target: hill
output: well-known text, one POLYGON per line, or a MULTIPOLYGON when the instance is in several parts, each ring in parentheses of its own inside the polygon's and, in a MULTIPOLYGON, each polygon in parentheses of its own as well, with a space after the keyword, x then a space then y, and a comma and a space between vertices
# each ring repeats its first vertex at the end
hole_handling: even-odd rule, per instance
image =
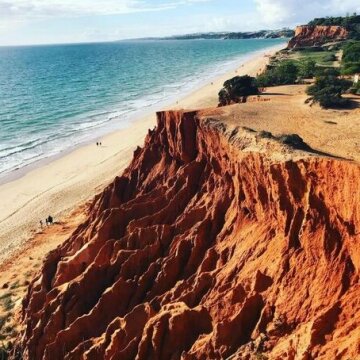
POLYGON ((288 38, 294 36, 294 31, 289 29, 282 29, 280 30, 263 30, 252 32, 218 32, 198 33, 181 35, 177 35, 166 37, 161 37, 143 38, 142 40, 201 40, 217 39, 221 40, 236 39, 243 39, 266 38, 288 38))

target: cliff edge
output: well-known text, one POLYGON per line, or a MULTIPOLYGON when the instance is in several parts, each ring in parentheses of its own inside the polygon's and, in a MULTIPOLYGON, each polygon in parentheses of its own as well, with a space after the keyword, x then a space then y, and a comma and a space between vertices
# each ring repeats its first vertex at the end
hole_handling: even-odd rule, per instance
POLYGON ((314 156, 303 150, 295 150, 265 134, 233 126, 196 112, 169 111, 158 113, 158 126, 147 135, 144 147, 136 150, 130 166, 93 201, 88 218, 66 242, 48 255, 38 276, 32 283, 23 304, 22 316, 25 328, 12 357, 22 354, 24 359, 240 359, 255 359, 262 354, 277 359, 346 359, 360 354, 360 290, 359 281, 360 255, 360 168, 358 164, 327 157, 314 156))
POLYGON ((289 41, 288 45, 288 49, 315 46, 321 46, 326 42, 333 41, 337 41, 344 40, 348 38, 349 34, 347 29, 341 26, 334 26, 318 25, 316 26, 305 25, 301 26, 297 26, 295 32, 295 36, 289 41))

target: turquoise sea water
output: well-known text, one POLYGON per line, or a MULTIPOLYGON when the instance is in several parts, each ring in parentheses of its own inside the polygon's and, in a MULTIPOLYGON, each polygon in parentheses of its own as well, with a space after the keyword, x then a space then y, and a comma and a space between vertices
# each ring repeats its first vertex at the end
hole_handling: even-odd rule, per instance
POLYGON ((166 100, 173 99, 221 73, 228 70, 246 56, 254 52, 283 43, 284 39, 253 40, 155 41, 133 41, 114 43, 22 47, 0 47, 0 177, 7 173, 63 151, 115 129, 126 126, 135 115, 141 111, 159 106, 166 100))

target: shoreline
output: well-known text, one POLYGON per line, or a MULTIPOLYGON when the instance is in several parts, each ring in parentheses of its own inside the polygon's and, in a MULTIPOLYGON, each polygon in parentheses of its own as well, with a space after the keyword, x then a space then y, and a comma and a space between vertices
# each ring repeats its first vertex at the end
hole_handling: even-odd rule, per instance
POLYGON ((147 109, 141 115, 137 114, 136 119, 131 120, 126 128, 113 131, 97 139, 103 143, 102 147, 97 147, 92 140, 51 157, 42 160, 23 169, 18 170, 5 182, 0 179, 0 196, 3 200, 3 205, 0 211, 0 264, 14 252, 20 249, 27 240, 42 232, 38 222, 51 214, 57 221, 67 215, 77 207, 82 205, 91 199, 125 169, 133 155, 133 151, 138 145, 142 146, 145 136, 149 129, 154 127, 156 123, 155 110, 207 108, 217 105, 217 94, 224 81, 234 76, 247 74, 254 75, 266 65, 269 56, 284 47, 284 43, 254 53, 227 72, 207 82, 196 89, 192 89, 188 94, 182 94, 175 103, 168 98, 167 105, 156 104, 155 108, 147 109))
POLYGON ((201 79, 185 85, 186 90, 181 93, 171 95, 165 99, 161 100, 150 106, 136 110, 130 116, 119 122, 111 126, 108 123, 103 127, 96 128, 96 131, 89 133, 86 139, 76 144, 63 149, 57 153, 49 156, 46 156, 33 162, 0 174, 0 186, 18 179, 24 176, 28 173, 42 166, 46 165, 63 157, 82 147, 90 144, 113 133, 128 129, 136 122, 162 109, 173 108, 176 103, 200 90, 211 82, 215 82, 219 79, 231 73, 234 69, 238 69, 240 64, 246 64, 256 59, 264 54, 264 52, 273 52, 283 48, 286 43, 273 46, 252 52, 235 59, 228 61, 224 64, 226 70, 218 72, 211 76, 206 76, 206 79, 201 79))

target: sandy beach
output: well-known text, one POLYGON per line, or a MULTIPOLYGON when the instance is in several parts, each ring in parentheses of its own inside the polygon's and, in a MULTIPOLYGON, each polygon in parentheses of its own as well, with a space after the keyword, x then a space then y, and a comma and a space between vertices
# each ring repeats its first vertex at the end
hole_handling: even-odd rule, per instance
MULTIPOLYGON (((60 223, 73 209, 89 200, 105 186, 128 165, 135 148, 142 145, 147 131, 155 126, 155 112, 153 114, 135 121, 127 128, 110 134, 100 139, 102 146, 98 148, 95 143, 83 146, 62 157, 33 169, 13 181, 0 185, 0 196, 2 203, 0 210, 0 262, 4 261, 5 257, 16 250, 30 238, 42 232, 40 225, 40 219, 44 220, 50 213, 60 223)), ((180 109, 203 108, 216 106, 218 92, 224 81, 234 76, 246 74, 254 75, 263 69, 271 55, 284 46, 281 45, 254 56, 236 68, 176 102, 166 108, 180 109)))

